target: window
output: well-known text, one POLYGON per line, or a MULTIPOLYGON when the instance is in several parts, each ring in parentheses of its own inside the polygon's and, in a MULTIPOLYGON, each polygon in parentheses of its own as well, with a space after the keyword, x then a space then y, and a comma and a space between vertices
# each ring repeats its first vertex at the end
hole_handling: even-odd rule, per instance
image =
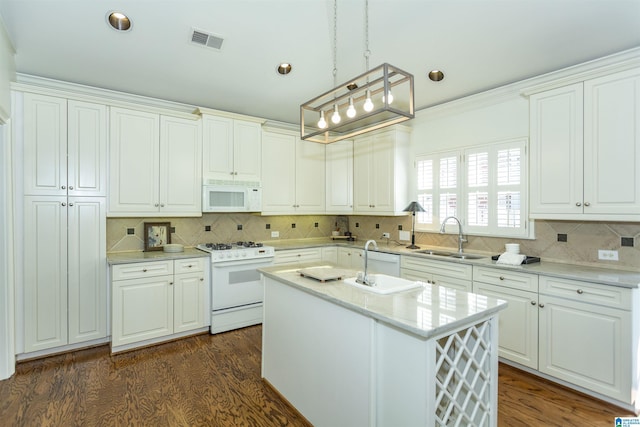
POLYGON ((456 216, 458 211, 460 172, 460 152, 451 152, 425 156, 416 157, 417 179, 417 200, 426 211, 416 215, 416 228, 422 230, 434 230, 439 229, 440 219, 452 215, 456 216))
MULTIPOLYGON (((464 232, 469 234, 514 237, 528 237, 526 202, 526 140, 521 139, 505 142, 490 144, 458 151, 416 157, 418 200, 426 212, 416 215, 416 228, 425 231, 438 230, 442 220, 448 216, 456 216, 463 222, 464 232)), ((446 229, 454 230, 453 224, 446 229)))

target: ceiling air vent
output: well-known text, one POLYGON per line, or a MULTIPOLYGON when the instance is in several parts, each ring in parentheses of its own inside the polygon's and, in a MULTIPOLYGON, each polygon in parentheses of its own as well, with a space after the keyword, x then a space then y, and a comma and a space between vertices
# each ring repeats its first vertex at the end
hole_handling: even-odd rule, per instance
POLYGON ((191 39, 192 43, 202 46, 209 47, 220 51, 223 42, 223 38, 198 30, 194 29, 192 35, 191 39))

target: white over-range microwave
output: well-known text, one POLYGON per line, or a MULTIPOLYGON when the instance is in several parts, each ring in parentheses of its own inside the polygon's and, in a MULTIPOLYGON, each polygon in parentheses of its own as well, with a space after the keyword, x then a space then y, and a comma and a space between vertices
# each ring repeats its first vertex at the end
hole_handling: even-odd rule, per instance
POLYGON ((229 181, 207 180, 203 186, 202 212, 259 212, 262 208, 262 190, 260 184, 256 182, 243 182, 229 181))

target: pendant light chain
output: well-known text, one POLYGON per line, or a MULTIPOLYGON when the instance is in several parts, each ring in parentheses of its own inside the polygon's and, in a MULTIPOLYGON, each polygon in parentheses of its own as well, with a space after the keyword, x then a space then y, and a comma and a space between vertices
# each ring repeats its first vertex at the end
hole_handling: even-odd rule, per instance
POLYGON ((365 50, 364 54, 366 62, 366 71, 369 71, 369 58, 371 53, 369 49, 369 12, 368 14, 369 9, 368 4, 369 4, 368 0, 365 0, 365 50))
POLYGON ((334 0, 334 11, 333 46, 333 71, 334 87, 337 86, 337 0, 334 0))

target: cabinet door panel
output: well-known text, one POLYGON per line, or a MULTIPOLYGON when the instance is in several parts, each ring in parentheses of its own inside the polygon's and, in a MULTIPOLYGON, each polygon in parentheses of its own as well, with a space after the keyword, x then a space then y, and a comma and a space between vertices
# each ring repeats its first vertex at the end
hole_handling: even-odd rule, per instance
POLYGON ((112 346, 118 346, 169 335, 173 332, 173 276, 159 276, 159 277, 118 281, 113 283, 112 338, 112 346))
POLYGON ((530 103, 531 169, 530 179, 531 183, 531 214, 582 214, 583 190, 582 186, 583 180, 583 85, 580 83, 531 96, 530 103))
POLYGON ((371 194, 371 200, 377 212, 394 212, 394 145, 394 134, 383 134, 374 136, 371 151, 371 173, 369 178, 374 189, 371 194))
POLYGON ((68 153, 67 160, 68 170, 67 174, 68 194, 74 196, 106 196, 107 115, 107 106, 70 100, 68 104, 68 142, 67 147, 68 153))
POLYGON ((373 211, 371 197, 372 199, 370 178, 371 172, 371 157, 372 137, 365 137, 354 141, 354 193, 353 197, 354 205, 354 211, 359 212, 368 212, 373 211))
POLYGON ((107 305, 106 266, 106 203, 104 198, 69 198, 68 214, 68 313, 69 344, 96 339, 107 337, 107 318, 106 309, 107 305))
POLYGON ((640 73, 637 69, 585 82, 585 132, 584 136, 585 188, 585 213, 600 214, 620 214, 637 215, 640 205, 640 125, 640 73))
POLYGON ((326 207, 327 213, 337 212, 346 213, 353 211, 353 141, 343 140, 326 146, 326 207))
POLYGON ((24 195, 66 195, 67 177, 67 100, 48 96, 24 93, 24 195))
POLYGON ((204 318, 204 272, 201 273, 176 275, 174 287, 174 333, 178 333, 199 328, 205 325, 204 318))
POLYGON ((258 123, 238 121, 236 120, 234 124, 233 155, 234 171, 235 172, 234 179, 241 181, 252 181, 257 182, 261 181, 261 147, 261 125, 258 123))
POLYGON ((201 159, 201 143, 200 122, 184 119, 161 116, 160 158, 161 164, 159 176, 160 184, 160 212, 171 213, 201 215, 201 170, 202 166, 201 159))
POLYGON ((296 211, 320 213, 325 211, 325 145, 301 140, 296 137, 296 178, 295 182, 296 186, 296 211))
POLYGON ((508 302, 507 308, 499 313, 499 356, 534 369, 538 369, 538 316, 537 293, 517 290, 473 281, 474 293, 498 298, 508 302))
POLYGON ((539 371, 622 401, 629 401, 629 390, 631 390, 631 378, 629 374, 631 367, 631 314, 627 311, 594 306, 541 295, 540 302, 543 306, 540 310, 540 334, 539 371))
POLYGON ((159 199, 159 116, 155 114, 117 108, 112 107, 110 119, 110 163, 109 212, 117 213, 122 212, 153 213, 158 211, 159 199))
POLYGON ((274 133, 263 133, 262 138, 263 149, 262 168, 263 196, 263 212, 291 212, 294 210, 295 198, 295 143, 296 139, 294 136, 274 133))
POLYGON ((203 166, 204 164, 203 176, 208 179, 233 180, 233 120, 228 118, 205 116, 203 119, 203 166))
POLYGON ((67 221, 66 197, 48 197, 26 196, 24 205, 25 237, 24 249, 28 257, 24 270, 24 308, 25 352, 31 352, 59 346, 67 344, 67 245, 66 227, 67 221))

